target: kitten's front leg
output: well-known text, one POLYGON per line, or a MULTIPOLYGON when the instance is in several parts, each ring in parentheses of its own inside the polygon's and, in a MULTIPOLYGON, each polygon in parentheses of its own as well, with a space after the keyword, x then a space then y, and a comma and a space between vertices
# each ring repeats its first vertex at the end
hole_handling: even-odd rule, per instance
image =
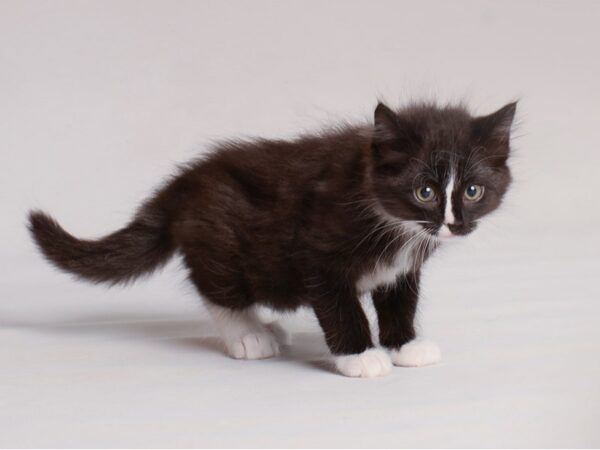
POLYGON ((438 363, 441 359, 441 354, 437 345, 431 341, 420 339, 415 339, 414 319, 418 302, 419 274, 411 274, 398 277, 396 284, 392 287, 380 288, 372 292, 373 301, 378 317, 380 340, 381 345, 389 349, 392 361, 396 366, 416 367, 438 363))
POLYGON ((365 315, 356 293, 353 289, 339 286, 329 290, 324 290, 312 304, 320 324, 325 334, 327 344, 334 357, 336 367, 339 372, 346 376, 355 377, 373 377, 388 374, 391 370, 392 364, 389 356, 385 351, 373 347, 368 321, 365 315))

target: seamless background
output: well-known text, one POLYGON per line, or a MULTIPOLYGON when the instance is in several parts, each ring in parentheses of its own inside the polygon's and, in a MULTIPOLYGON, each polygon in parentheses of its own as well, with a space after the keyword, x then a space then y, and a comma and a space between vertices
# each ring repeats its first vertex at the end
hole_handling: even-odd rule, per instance
POLYGON ((326 1, 6 1, 0 2, 0 259, 0 445, 5 446, 451 446, 600 446, 597 418, 600 411, 600 334, 598 330, 600 249, 599 165, 600 80, 600 3, 592 1, 326 1), (281 359, 243 363, 224 358, 202 307, 176 260, 160 275, 126 288, 109 289, 77 283, 53 270, 35 252, 24 227, 27 209, 44 208, 77 236, 96 237, 122 226, 142 199, 180 163, 203 153, 215 139, 239 136, 288 137, 342 120, 369 120, 379 97, 395 107, 414 98, 465 102, 474 112, 486 114, 512 100, 519 99, 512 165, 516 180, 504 207, 467 240, 444 247, 426 267, 420 316, 422 334, 436 339, 444 352, 443 364, 418 370, 397 369, 387 378, 354 381, 333 374, 326 364, 326 348, 313 316, 307 311, 280 319, 292 338, 281 359))

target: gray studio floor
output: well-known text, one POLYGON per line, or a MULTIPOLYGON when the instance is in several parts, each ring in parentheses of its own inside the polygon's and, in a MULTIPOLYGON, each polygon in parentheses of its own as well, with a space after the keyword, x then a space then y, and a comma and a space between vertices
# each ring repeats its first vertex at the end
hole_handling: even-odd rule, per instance
POLYGON ((423 333, 437 341, 443 349, 443 362, 439 366, 417 369, 395 369, 390 376, 376 379, 350 379, 334 374, 328 365, 326 348, 313 315, 305 311, 279 320, 290 333, 291 343, 277 360, 237 361, 223 357, 215 332, 175 262, 164 273, 125 289, 107 289, 75 283, 29 255, 13 262, 10 279, 2 284, 0 343, 0 445, 5 446, 443 446, 592 446, 600 443, 597 421, 600 402, 600 371, 598 319, 600 312, 597 251, 600 235, 596 230, 581 231, 587 238, 577 246, 559 239, 557 232, 525 231, 522 240, 507 242, 489 228, 467 242, 452 244, 431 261, 426 272, 420 323, 423 333))

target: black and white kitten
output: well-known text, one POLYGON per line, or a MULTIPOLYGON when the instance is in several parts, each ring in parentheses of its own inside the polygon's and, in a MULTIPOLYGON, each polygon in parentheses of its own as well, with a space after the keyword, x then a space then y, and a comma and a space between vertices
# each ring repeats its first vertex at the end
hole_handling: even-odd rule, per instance
POLYGON ((420 271, 424 261, 446 239, 471 233, 481 218, 498 207, 511 179, 507 163, 510 131, 517 104, 510 103, 491 115, 473 118, 463 107, 440 107, 424 104, 412 105, 395 112, 380 103, 375 110, 374 125, 347 126, 293 140, 227 141, 201 160, 189 164, 142 205, 127 226, 99 240, 80 240, 67 233, 50 216, 38 211, 30 213, 30 230, 41 251, 55 266, 94 282, 117 283, 130 281, 164 264, 176 251, 182 255, 192 280, 220 331, 228 353, 236 359, 257 359, 275 356, 280 349, 272 333, 258 319, 253 307, 259 304, 279 310, 293 310, 302 305, 313 307, 339 371, 346 376, 365 377, 384 375, 395 365, 416 366, 438 362, 441 353, 435 344, 415 339, 414 319, 418 298, 420 271), (370 292, 378 315, 381 350, 375 347, 358 297, 370 292))

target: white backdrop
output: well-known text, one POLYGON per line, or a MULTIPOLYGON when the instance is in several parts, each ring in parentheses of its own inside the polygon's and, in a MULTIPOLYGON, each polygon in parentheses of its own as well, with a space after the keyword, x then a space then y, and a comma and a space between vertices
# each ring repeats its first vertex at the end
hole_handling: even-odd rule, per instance
POLYGON ((599 2, 375 1, 242 2, 196 1, 4 1, 0 3, 0 197, 1 201, 0 248, 3 269, 0 278, 0 370, 0 389, 10 393, 0 443, 8 445, 454 445, 600 445, 600 437, 592 420, 599 412, 598 380, 600 339, 592 318, 598 316, 599 289, 592 282, 599 267, 600 117, 599 2), (99 236, 122 226, 137 205, 176 165, 202 152, 211 140, 235 136, 287 137, 334 121, 369 119, 378 97, 395 107, 410 99, 463 100, 477 112, 486 113, 519 98, 513 162, 516 181, 505 208, 467 242, 443 252, 429 267, 424 286, 423 327, 440 340, 447 356, 443 367, 395 373, 388 381, 349 382, 314 365, 293 363, 316 359, 325 350, 311 318, 289 319, 298 343, 276 367, 250 362, 243 376, 229 371, 230 361, 201 347, 154 350, 145 340, 202 339, 202 310, 175 263, 164 274, 130 288, 109 290, 75 283, 51 270, 34 251, 24 228, 26 210, 35 207, 50 211, 70 232, 83 237, 99 236), (231 419, 230 405, 208 395, 226 378, 233 396, 244 401, 231 419), (247 393, 251 377, 280 388, 285 398, 247 393), (221 430, 219 410, 234 422, 237 432, 207 435, 206 430, 221 430), (296 398, 285 389, 291 378, 314 394, 296 398), (398 391, 407 402, 380 406, 376 401, 398 391), (175 420, 144 435, 145 423, 159 423, 174 410, 175 420), (154 376, 160 368, 182 366, 189 371, 154 376), (284 403, 296 401, 305 405, 291 414, 284 403), (106 412, 126 405, 119 420, 106 412), (178 393, 170 382, 156 390, 162 379, 184 387, 178 393), (99 395, 110 384, 119 395, 99 395), (558 404, 578 410, 568 416, 558 404), (25 420, 36 432, 17 425, 25 420), (322 431, 315 417, 328 424, 322 431), (290 413, 289 423, 277 417, 290 413))

